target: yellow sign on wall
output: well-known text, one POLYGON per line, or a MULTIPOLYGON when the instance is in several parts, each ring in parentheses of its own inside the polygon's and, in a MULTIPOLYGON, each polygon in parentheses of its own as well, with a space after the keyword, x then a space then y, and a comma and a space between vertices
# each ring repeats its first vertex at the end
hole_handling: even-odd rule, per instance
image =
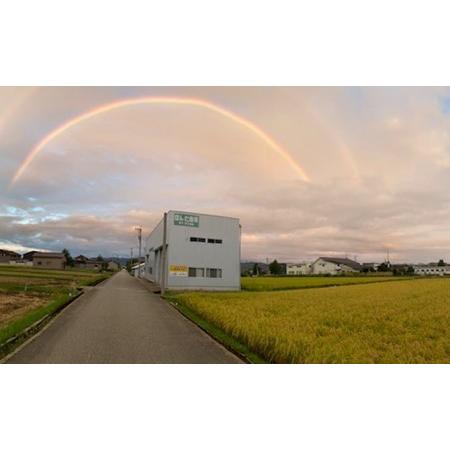
POLYGON ((169 275, 172 276, 187 277, 188 275, 188 266, 182 265, 169 265, 169 275))

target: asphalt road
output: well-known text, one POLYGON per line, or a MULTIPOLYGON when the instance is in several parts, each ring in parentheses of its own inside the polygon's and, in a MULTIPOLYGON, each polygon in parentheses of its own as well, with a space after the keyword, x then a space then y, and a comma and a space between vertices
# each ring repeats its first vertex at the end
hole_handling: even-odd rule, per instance
POLYGON ((136 279, 122 271, 104 283, 93 288, 76 300, 59 314, 42 332, 13 355, 7 362, 12 363, 238 363, 242 361, 228 351, 178 312, 157 295, 150 292, 136 279))

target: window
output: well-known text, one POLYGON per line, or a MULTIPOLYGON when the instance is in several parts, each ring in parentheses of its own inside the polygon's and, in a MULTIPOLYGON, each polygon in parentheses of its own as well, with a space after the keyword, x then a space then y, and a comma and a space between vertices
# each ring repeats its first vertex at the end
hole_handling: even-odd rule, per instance
POLYGON ((222 239, 218 239, 208 238, 208 243, 221 244, 222 244, 222 239))
POLYGON ((218 268, 207 268, 206 271, 206 277, 211 278, 222 278, 222 269, 218 268))
POLYGON ((193 242, 206 242, 206 239, 205 238, 197 237, 190 237, 190 241, 193 242))
POLYGON ((188 276, 191 277, 204 277, 204 268, 199 268, 189 267, 188 272, 188 276))

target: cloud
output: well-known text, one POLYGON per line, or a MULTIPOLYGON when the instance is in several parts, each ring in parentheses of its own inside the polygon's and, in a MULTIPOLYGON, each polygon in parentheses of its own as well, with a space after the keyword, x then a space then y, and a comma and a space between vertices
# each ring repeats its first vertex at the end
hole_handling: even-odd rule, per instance
MULTIPOLYGON (((165 210, 174 209, 240 216, 243 229, 243 258, 250 259, 276 258, 293 261, 312 259, 321 254, 358 255, 361 260, 383 260, 388 247, 396 261, 416 261, 450 257, 450 142, 448 130, 450 117, 442 104, 449 92, 441 89, 383 88, 342 89, 326 88, 43 88, 23 97, 4 124, 0 146, 0 245, 47 248, 55 251, 67 246, 77 253, 128 254, 130 246, 137 246, 133 226, 141 224, 148 233, 165 210), (299 181, 288 164, 255 136, 221 117, 195 108, 152 107, 144 106, 117 111, 87 122, 55 140, 35 160, 21 181, 11 190, 5 189, 15 170, 33 144, 54 127, 99 103, 135 95, 166 95, 197 96, 224 106, 254 121, 286 148, 311 177, 311 184, 299 181)), ((0 90, 0 98, 13 102, 14 94, 0 90)))

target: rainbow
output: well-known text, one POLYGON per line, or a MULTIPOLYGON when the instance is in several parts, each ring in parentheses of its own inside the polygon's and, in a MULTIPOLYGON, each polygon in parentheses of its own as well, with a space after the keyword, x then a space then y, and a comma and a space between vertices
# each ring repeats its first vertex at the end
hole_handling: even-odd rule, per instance
POLYGON ((302 181, 309 182, 309 178, 303 169, 293 158, 287 150, 286 150, 264 131, 251 121, 232 112, 207 101, 194 98, 164 97, 140 97, 136 98, 126 99, 100 105, 69 120, 53 130, 45 136, 32 148, 15 173, 10 183, 10 188, 19 180, 38 154, 51 142, 64 133, 73 127, 96 116, 125 107, 143 104, 165 104, 184 105, 200 107, 209 110, 229 119, 247 129, 256 135, 285 160, 286 160, 302 181))

